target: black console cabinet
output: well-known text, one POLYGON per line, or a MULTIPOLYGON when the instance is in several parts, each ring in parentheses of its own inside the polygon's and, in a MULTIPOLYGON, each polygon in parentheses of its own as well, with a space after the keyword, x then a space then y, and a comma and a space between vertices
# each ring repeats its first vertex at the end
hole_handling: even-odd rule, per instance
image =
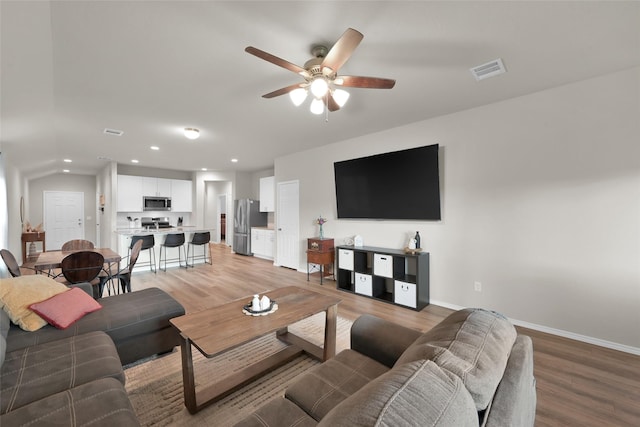
POLYGON ((337 289, 347 291, 418 310, 429 304, 429 253, 417 253, 413 254, 398 250, 374 247, 338 246, 337 250, 337 289))

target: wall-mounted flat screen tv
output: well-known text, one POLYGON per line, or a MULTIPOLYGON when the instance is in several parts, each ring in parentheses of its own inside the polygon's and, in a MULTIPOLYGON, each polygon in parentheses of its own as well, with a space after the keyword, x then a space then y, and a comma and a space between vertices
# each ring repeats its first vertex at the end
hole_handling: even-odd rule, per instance
POLYGON ((367 219, 441 220, 438 156, 439 144, 431 145, 348 160, 334 163, 337 210, 337 218, 367 219))

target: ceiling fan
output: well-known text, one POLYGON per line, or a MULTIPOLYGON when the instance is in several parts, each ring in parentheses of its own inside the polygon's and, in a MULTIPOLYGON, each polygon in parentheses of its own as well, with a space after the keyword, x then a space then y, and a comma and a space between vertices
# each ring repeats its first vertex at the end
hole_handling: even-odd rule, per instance
POLYGON ((308 61, 301 67, 249 45, 244 51, 300 75, 304 78, 303 82, 293 84, 263 95, 263 98, 272 98, 289 93, 293 103, 297 106, 302 104, 310 91, 314 98, 311 104, 310 111, 315 114, 322 114, 326 105, 329 112, 337 111, 345 104, 349 96, 347 91, 339 88, 344 87, 386 89, 394 88, 395 80, 383 78, 358 76, 346 76, 338 75, 338 71, 350 57, 363 38, 363 34, 349 27, 330 49, 321 45, 314 46, 311 52, 314 57, 308 61))

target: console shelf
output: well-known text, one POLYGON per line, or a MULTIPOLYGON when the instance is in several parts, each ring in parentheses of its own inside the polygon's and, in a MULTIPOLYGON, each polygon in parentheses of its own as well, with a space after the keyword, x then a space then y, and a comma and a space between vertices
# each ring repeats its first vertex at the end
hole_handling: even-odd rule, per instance
POLYGON ((429 254, 424 252, 412 254, 399 250, 384 248, 361 246, 336 246, 337 263, 337 289, 414 309, 419 311, 429 304, 429 254))

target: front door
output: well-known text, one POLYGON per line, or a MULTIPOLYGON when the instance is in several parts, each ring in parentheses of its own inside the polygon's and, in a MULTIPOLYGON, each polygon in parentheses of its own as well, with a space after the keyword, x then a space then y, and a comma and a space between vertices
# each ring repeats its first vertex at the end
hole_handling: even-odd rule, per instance
POLYGON ((299 181, 290 181, 286 182, 278 183, 277 232, 277 256, 276 261, 277 265, 298 270, 300 262, 299 225, 299 181))
POLYGON ((45 191, 43 204, 44 208, 44 228, 46 232, 47 244, 47 250, 59 250, 66 241, 77 239, 84 239, 84 192, 45 191))

